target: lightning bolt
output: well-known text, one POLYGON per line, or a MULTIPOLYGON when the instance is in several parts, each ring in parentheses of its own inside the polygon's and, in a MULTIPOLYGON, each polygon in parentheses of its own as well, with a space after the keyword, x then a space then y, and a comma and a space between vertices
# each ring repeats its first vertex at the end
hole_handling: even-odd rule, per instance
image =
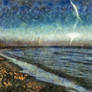
POLYGON ((73 36, 70 40, 70 47, 74 39, 73 36))
POLYGON ((81 20, 78 10, 77 6, 71 1, 73 0, 70 0, 70 2, 74 9, 76 14, 77 19, 80 20, 81 20))
MULTIPOLYGON (((73 30, 74 32, 79 22, 80 20, 81 22, 81 18, 78 11, 78 7, 71 1, 73 0, 70 0, 70 2, 74 9, 76 16, 77 19, 73 27, 73 30)), ((71 35, 70 44, 71 45, 73 41, 73 40, 76 38, 72 36, 74 35, 71 35)), ((77 35, 76 33, 75 35, 77 35)))
POLYGON ((79 36, 81 35, 77 32, 71 32, 73 33, 68 33, 67 36, 68 37, 70 38, 70 47, 74 39, 81 37, 79 36))

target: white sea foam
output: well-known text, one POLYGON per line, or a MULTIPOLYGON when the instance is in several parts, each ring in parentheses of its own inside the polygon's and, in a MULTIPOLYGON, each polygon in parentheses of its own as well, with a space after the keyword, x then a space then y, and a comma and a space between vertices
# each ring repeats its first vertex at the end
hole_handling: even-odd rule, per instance
POLYGON ((89 90, 87 90, 79 85, 75 84, 74 82, 62 77, 60 77, 52 73, 50 73, 34 65, 24 62, 18 60, 14 58, 9 57, 1 53, 0 54, 0 55, 8 59, 9 61, 10 62, 11 62, 17 65, 23 69, 23 70, 19 72, 27 73, 31 76, 33 76, 38 80, 51 83, 62 86, 66 87, 66 89, 70 89, 71 91, 72 92, 78 92, 76 91, 81 92, 92 92, 89 90))

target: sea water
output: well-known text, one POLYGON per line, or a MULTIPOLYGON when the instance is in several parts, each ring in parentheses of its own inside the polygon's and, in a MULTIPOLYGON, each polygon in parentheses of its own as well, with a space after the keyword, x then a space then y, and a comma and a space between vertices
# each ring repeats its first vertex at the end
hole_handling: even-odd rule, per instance
MULTIPOLYGON (((84 88, 91 88, 92 82, 92 52, 90 47, 90 49, 82 48, 61 48, 49 47, 45 47, 43 48, 31 48, 23 49, 19 49, 9 50, 2 53, 6 55, 9 57, 14 58, 18 60, 22 60, 20 61, 25 62, 29 65, 32 64, 36 66, 38 65, 36 64, 39 64, 43 66, 43 67, 38 66, 38 68, 40 68, 44 70, 44 67, 48 69, 54 70, 55 72, 55 70, 59 72, 60 73, 62 73, 60 74, 67 79, 69 79, 68 75, 69 76, 73 77, 71 78, 76 78, 76 80, 71 80, 78 83, 77 77, 78 78, 84 80, 81 82, 79 82, 79 85, 84 86, 84 88), (64 76, 63 75, 64 73, 64 76)), ((44 79, 44 77, 43 75, 43 79, 42 76, 41 79, 39 78, 37 79, 39 80, 43 80, 41 81, 45 80, 46 83, 45 77, 44 79)), ((27 74, 28 73, 30 72, 26 70, 27 74)), ((48 72, 51 72, 49 71, 45 70, 48 72)), ((50 83, 54 83, 53 81, 50 83)), ((19 61, 14 61, 17 62, 19 61)), ((52 76, 54 73, 53 71, 53 73, 52 76)), ((35 72, 36 74, 36 71, 35 72)), ((48 80, 47 81, 48 83, 48 80)))

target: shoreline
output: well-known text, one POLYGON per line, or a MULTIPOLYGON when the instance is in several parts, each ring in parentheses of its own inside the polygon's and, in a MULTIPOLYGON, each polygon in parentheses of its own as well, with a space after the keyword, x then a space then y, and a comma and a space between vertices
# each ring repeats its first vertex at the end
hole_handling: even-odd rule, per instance
POLYGON ((14 63, 7 62, 7 60, 0 60, 0 92, 7 92, 9 89, 9 92, 17 92, 17 91, 19 92, 23 91, 21 92, 57 92, 55 91, 62 92, 67 92, 64 87, 58 86, 53 84, 47 83, 37 80, 33 77, 28 75, 28 74, 18 72, 21 70, 19 66, 18 68, 18 66, 13 64, 14 63), (18 91, 19 89, 20 91, 18 91), (15 91, 14 90, 15 88, 15 91))
MULTIPOLYGON (((40 64, 35 64, 32 60, 31 64, 32 64, 45 70, 45 71, 49 71, 51 73, 57 74, 56 75, 70 80, 71 81, 72 81, 76 84, 78 84, 82 87, 86 88, 88 90, 92 90, 92 86, 91 88, 90 84, 88 85, 86 85, 86 83, 83 78, 80 78, 74 77, 70 75, 65 74, 64 72, 60 72, 56 70, 50 69, 46 67, 45 66, 40 64), (82 82, 82 86, 81 84, 82 82)), ((44 87, 46 88, 45 91, 42 92, 47 92, 46 89, 48 89, 48 92, 56 92, 55 89, 59 91, 58 92, 70 92, 65 90, 67 90, 65 87, 56 85, 56 84, 49 83, 38 80, 34 77, 28 74, 26 75, 30 76, 28 78, 32 80, 33 78, 34 80, 36 83, 36 84, 41 83, 46 86, 44 87), (54 90, 52 89, 55 88, 54 90), (59 87, 59 90, 58 89, 59 87), (52 90, 54 91, 51 91, 52 90), (62 90, 64 91, 61 91, 62 90)), ((3 62, 7 63, 5 62, 9 63, 4 66, 7 66, 8 65, 7 69, 8 68, 9 68, 9 65, 19 69, 18 72, 22 69, 17 65, 11 62, 7 62, 8 58, 6 56, 5 59, 6 61, 3 60, 3 62)), ((4 54, 3 56, 2 53, 1 55, 2 58, 4 58, 4 54)), ((1 50, 1 53, 4 52, 3 51, 5 50, 1 50)), ((23 58, 22 59, 16 58, 21 61, 23 58)), ((25 74, 25 72, 24 72, 20 74, 25 74)), ((12 69, 13 68, 10 69, 11 71, 12 69)), ((41 91, 36 91, 39 92, 41 91)), ((87 91, 90 92, 92 91, 87 91)), ((27 61, 29 61, 28 59, 27 61)))
POLYGON ((60 46, 52 45, 50 46, 3 46, 1 47, 0 45, 0 50, 5 49, 3 50, 8 49, 18 49, 16 48, 24 49, 29 48, 27 49, 32 48, 77 48, 82 49, 80 48, 87 49, 92 49, 92 46, 62 46, 64 45, 60 46))
POLYGON ((50 68, 38 63, 34 63, 32 60, 21 58, 22 59, 18 58, 16 59, 20 60, 24 60, 24 63, 26 59, 27 63, 29 63, 30 61, 31 64, 41 68, 45 70, 46 71, 50 71, 48 72, 53 73, 59 76, 60 77, 62 77, 70 80, 71 81, 72 81, 77 84, 78 84, 83 87, 87 89, 88 90, 92 90, 92 85, 86 85, 87 83, 87 81, 84 81, 86 80, 80 77, 75 77, 65 73, 62 71, 55 70, 50 68))

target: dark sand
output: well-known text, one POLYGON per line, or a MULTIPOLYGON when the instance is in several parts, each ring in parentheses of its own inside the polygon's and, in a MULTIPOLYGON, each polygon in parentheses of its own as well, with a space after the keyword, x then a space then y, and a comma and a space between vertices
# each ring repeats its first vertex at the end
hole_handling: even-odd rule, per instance
POLYGON ((58 86, 51 84, 39 81, 32 77, 27 74, 25 74, 18 72, 22 69, 21 68, 11 63, 7 62, 8 60, 2 57, 0 57, 0 92, 67 92, 64 87, 58 86))

